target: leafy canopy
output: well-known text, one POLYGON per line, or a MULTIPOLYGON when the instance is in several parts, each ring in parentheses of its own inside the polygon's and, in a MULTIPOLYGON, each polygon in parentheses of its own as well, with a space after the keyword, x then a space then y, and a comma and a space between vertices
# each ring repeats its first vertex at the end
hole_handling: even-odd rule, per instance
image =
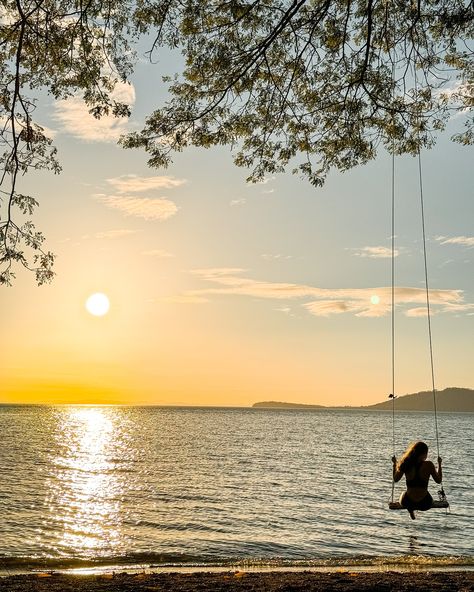
POLYGON ((250 180, 257 181, 267 174, 283 171, 288 167, 320 186, 331 168, 345 170, 373 159, 381 145, 397 153, 416 154, 421 147, 430 147, 452 113, 461 110, 466 116, 466 128, 453 139, 464 144, 474 143, 473 104, 474 73, 472 45, 474 4, 463 0, 227 0, 91 0, 87 2, 60 0, 2 0, 3 14, 0 22, 1 116, 5 124, 1 138, 4 145, 2 195, 9 215, 0 219, 0 263, 7 267, 0 275, 0 281, 10 282, 12 261, 28 265, 19 243, 38 250, 39 282, 51 278, 52 255, 41 250, 42 237, 34 234, 32 226, 15 224, 11 213, 15 207, 29 214, 36 204, 33 198, 17 195, 17 177, 32 167, 59 170, 50 138, 33 121, 35 101, 25 98, 26 89, 46 88, 56 99, 81 92, 92 113, 98 117, 106 113, 128 116, 128 106, 114 102, 110 95, 117 81, 126 81, 132 73, 136 57, 131 48, 138 39, 151 37, 150 60, 159 59, 161 47, 180 49, 186 62, 183 71, 163 81, 169 85, 169 100, 147 118, 142 130, 121 139, 123 146, 144 148, 150 155, 149 165, 162 168, 168 165, 174 152, 192 146, 230 145, 234 151, 236 164, 250 168, 250 180))
MULTIPOLYGON (((345 170, 374 158, 380 145, 385 144, 399 153, 416 153, 420 146, 431 146, 433 131, 443 128, 451 109, 473 107, 473 54, 465 40, 473 37, 473 5, 457 0, 422 1, 390 0, 297 0, 291 1, 167 2, 155 24, 159 28, 154 45, 181 47, 187 63, 184 71, 173 79, 170 86, 171 100, 149 117, 143 130, 123 141, 124 145, 144 147, 151 155, 151 166, 166 166, 173 151, 192 145, 205 147, 227 143, 236 149, 235 163, 252 169, 250 180, 259 180, 267 173, 281 172, 297 158, 296 172, 300 172, 316 185, 322 184, 330 168, 345 170)), ((469 127, 456 140, 466 143, 473 142, 472 119, 469 127)))
POLYGON ((45 131, 35 120, 38 90, 45 90, 56 99, 64 99, 79 93, 96 117, 110 113, 119 116, 129 115, 128 106, 113 101, 110 95, 116 83, 127 78, 131 71, 132 59, 129 48, 131 6, 115 1, 89 0, 85 3, 68 0, 2 0, 0 16, 0 161, 0 283, 9 285, 14 277, 13 264, 19 264, 35 272, 38 284, 50 281, 53 276, 54 255, 42 247, 44 237, 29 219, 38 203, 33 197, 20 194, 19 187, 21 176, 33 169, 49 169, 58 174, 60 168, 52 141, 45 131))

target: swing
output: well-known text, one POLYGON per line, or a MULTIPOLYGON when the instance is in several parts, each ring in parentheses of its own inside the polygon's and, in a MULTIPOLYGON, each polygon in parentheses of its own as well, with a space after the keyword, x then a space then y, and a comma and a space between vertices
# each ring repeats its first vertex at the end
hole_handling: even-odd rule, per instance
MULTIPOLYGON (((391 351, 392 383, 392 392, 389 396, 392 400, 392 427, 393 455, 395 456, 395 359, 394 351, 395 347, 395 279, 394 267, 395 251, 395 157, 394 140, 392 140, 391 209, 391 305, 391 351)), ((432 339, 428 274, 426 246, 425 225, 422 170, 420 148, 418 147, 417 152, 419 185, 423 247, 426 303, 431 371, 434 418, 438 457, 440 456, 436 400, 436 392, 434 374, 434 365, 432 339)), ((445 508, 448 512, 449 504, 442 483, 438 492, 438 500, 434 500, 430 509, 445 508)), ((391 499, 388 504, 389 510, 406 510, 399 501, 394 501, 394 492, 395 482, 392 477, 392 488, 391 499)), ((395 89, 395 63, 392 64, 392 75, 395 89)), ((414 70, 415 91, 417 86, 416 79, 416 64, 414 70)))
MULTIPOLYGON (((434 500, 430 509, 449 508, 449 503, 444 493, 444 499, 434 500)), ((390 510, 407 510, 399 503, 401 502, 394 501, 390 501, 388 505, 390 510)))

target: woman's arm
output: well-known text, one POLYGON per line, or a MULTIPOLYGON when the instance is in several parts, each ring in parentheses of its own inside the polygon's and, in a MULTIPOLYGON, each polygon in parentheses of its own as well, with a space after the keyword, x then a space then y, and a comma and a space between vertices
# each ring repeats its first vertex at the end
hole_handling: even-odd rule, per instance
POLYGON ((442 482, 442 466, 441 468, 442 461, 441 457, 438 457, 438 469, 437 471, 433 463, 429 463, 431 464, 430 470, 431 469, 430 473, 434 480, 438 484, 442 482))
POLYGON ((400 471, 398 467, 397 466, 397 460, 395 456, 392 457, 393 469, 393 478, 394 482, 398 482, 401 478, 403 475, 403 471, 400 471))

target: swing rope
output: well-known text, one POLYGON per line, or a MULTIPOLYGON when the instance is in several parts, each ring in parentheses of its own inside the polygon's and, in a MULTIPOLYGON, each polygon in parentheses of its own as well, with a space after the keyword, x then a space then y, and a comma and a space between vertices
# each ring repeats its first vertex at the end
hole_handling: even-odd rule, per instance
POLYGON ((434 360, 432 335, 429 290, 427 264, 427 256, 425 230, 424 204, 423 191, 422 170, 421 155, 418 148, 418 163, 419 175, 420 193, 421 215, 422 224, 423 244, 424 265, 425 279, 426 304, 427 310, 427 317, 429 344, 430 358, 431 378, 435 424, 435 428, 437 447, 437 453, 440 457, 439 435, 437 414, 436 393, 435 383, 434 360))
MULTIPOLYGON (((420 147, 418 142, 417 152, 419 187, 421 214, 421 219, 423 246, 424 276, 425 282, 426 305, 430 360, 431 380, 432 389, 436 439, 437 447, 437 455, 440 456, 439 436, 438 425, 435 382, 434 361, 432 333, 431 320, 431 314, 429 290, 427 254, 426 242, 425 221, 424 195, 423 186, 422 161, 420 147)), ((417 93, 417 87, 416 64, 414 66, 414 85, 415 93, 417 93)))
MULTIPOLYGON (((395 154, 394 139, 392 136, 391 181, 391 357, 392 379, 391 391, 392 405, 392 444, 393 458, 396 454, 395 435, 395 344, 395 266, 394 262, 395 258, 395 154)), ((392 474, 392 484, 391 501, 394 501, 395 480, 392 474)), ((395 68, 393 63, 392 70, 393 81, 394 80, 395 68)))
MULTIPOLYGON (((391 387, 392 409, 392 444, 393 458, 396 454, 395 435, 395 334, 395 145, 394 130, 392 130, 391 155, 391 358, 392 382, 391 387)), ((392 103, 395 98, 395 88, 396 84, 395 77, 395 44, 394 47, 394 54, 392 60, 392 103)), ((392 482, 391 501, 394 501, 395 482, 392 470, 392 482)), ((392 126, 394 126, 394 114, 392 110, 392 126)))
MULTIPOLYGON (((437 456, 440 457, 440 449, 437 410, 434 362, 433 343, 431 321, 431 314, 429 290, 427 254, 426 242, 425 219, 424 196, 421 151, 418 143, 417 151, 418 171, 422 230, 424 271, 427 318, 428 335, 429 343, 430 365, 434 415, 435 430, 437 449, 437 456)), ((439 497, 442 502, 447 502, 442 482, 441 481, 439 492, 439 497)), ((417 92, 417 87, 416 64, 414 66, 414 84, 415 92, 417 92)), ((446 508, 446 513, 448 513, 449 505, 446 508)))
MULTIPOLYGON (((425 295, 427 317, 431 381, 433 400, 435 430, 438 459, 440 455, 440 449, 437 410, 432 330, 427 257, 425 212, 422 161, 419 141, 416 152, 418 168, 418 177, 420 201, 423 251, 425 295)), ((392 447, 394 458, 396 449, 395 442, 395 363, 395 145, 394 130, 392 130, 391 155, 391 354, 392 386, 390 397, 392 401, 392 447)), ((395 52, 392 61, 392 100, 394 100, 396 83, 395 76, 395 52)), ((416 62, 413 66, 415 98, 418 92, 416 62)), ((394 502, 395 481, 392 474, 392 482, 391 501, 394 502)), ((441 483, 440 498, 445 500, 445 494, 441 483)), ((392 125, 394 125, 394 116, 392 111, 392 125)))

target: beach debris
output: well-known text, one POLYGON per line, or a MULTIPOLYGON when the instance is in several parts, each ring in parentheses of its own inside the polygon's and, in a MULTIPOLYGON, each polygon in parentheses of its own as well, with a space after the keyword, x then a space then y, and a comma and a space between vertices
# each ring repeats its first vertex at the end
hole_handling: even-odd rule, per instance
POLYGON ((246 572, 242 571, 237 571, 236 573, 235 571, 234 577, 239 578, 246 576, 246 572))

